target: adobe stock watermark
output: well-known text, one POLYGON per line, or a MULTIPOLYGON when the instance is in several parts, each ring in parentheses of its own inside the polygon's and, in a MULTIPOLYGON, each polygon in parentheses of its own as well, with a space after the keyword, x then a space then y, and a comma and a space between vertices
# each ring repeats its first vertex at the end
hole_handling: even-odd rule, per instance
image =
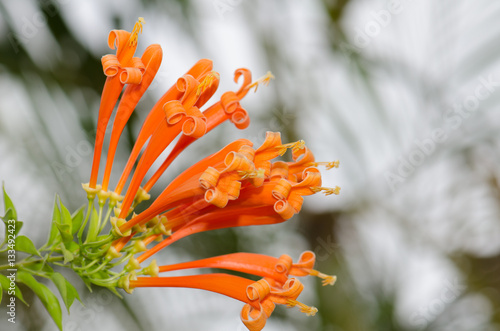
POLYGON ((38 4, 42 10, 37 11, 30 16, 31 17, 23 16, 20 20, 21 24, 20 33, 15 33, 11 32, 7 34, 7 37, 16 54, 19 52, 21 47, 27 44, 38 36, 40 30, 47 27, 47 20, 46 15, 49 17, 54 17, 59 11, 58 5, 63 5, 72 0, 39 0, 38 4))
POLYGON ((415 312, 411 314, 410 319, 410 324, 415 327, 419 329, 423 329, 439 315, 444 311, 447 305, 453 302, 466 290, 466 286, 458 281, 456 278, 453 283, 446 279, 445 285, 439 296, 431 301, 428 305, 421 307, 415 312))
POLYGON ((343 54, 349 59, 353 53, 359 53, 361 49, 368 47, 371 43, 381 32, 384 29, 391 24, 393 17, 402 13, 407 4, 413 0, 388 0, 386 3, 386 9, 381 9, 377 11, 371 11, 369 15, 373 18, 368 21, 362 27, 356 27, 353 43, 340 42, 340 48, 343 54))
POLYGON ((93 147, 91 143, 86 140, 82 140, 75 146, 66 146, 65 149, 66 153, 62 163, 57 161, 50 163, 59 180, 63 181, 66 174, 71 174, 83 161, 87 156, 91 155, 93 151, 93 147))
POLYGON ((333 237, 330 233, 326 238, 326 239, 321 238, 323 237, 319 237, 315 240, 319 243, 318 244, 313 250, 316 256, 316 260, 320 262, 322 262, 328 260, 331 255, 336 253, 340 246, 333 239, 333 237))
POLYGON ((153 80, 148 88, 148 92, 154 91, 155 90, 159 88, 165 88, 164 84, 162 84, 166 81, 172 80, 171 79, 170 75, 167 71, 162 70, 158 71, 153 80))
POLYGON ((478 78, 478 83, 472 93, 466 97, 460 102, 454 104, 444 115, 444 125, 439 128, 435 128, 431 133, 429 137, 419 140, 414 141, 415 147, 410 151, 406 157, 399 157, 397 168, 393 171, 385 171, 384 177, 392 192, 395 192, 400 184, 404 183, 416 170, 420 166, 424 163, 426 159, 434 153, 438 145, 447 141, 450 135, 450 131, 459 129, 463 124, 464 120, 468 118, 476 112, 479 108, 480 103, 490 97, 500 85, 500 80, 496 80, 492 73, 486 78, 482 76, 478 78))
POLYGON ((266 136, 268 131, 275 132, 283 132, 286 127, 292 125, 295 121, 297 116, 296 116, 295 112, 291 111, 286 107, 272 109, 272 115, 266 115, 270 117, 267 121, 262 121, 262 126, 257 132, 255 136, 248 138, 252 141, 264 140, 266 136))
POLYGON ((224 15, 227 13, 233 12, 244 0, 213 0, 212 4, 213 4, 214 8, 218 15, 221 19, 224 19, 224 15))

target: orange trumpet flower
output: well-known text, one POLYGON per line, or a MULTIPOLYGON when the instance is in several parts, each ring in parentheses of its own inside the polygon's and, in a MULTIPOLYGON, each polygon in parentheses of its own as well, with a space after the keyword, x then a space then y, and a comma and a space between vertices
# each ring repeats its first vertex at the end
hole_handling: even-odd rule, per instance
POLYGON ((333 284, 336 278, 313 269, 315 258, 313 252, 304 252, 296 264, 287 254, 277 258, 255 253, 236 253, 159 267, 154 259, 148 267, 141 267, 142 263, 175 242, 192 234, 226 228, 282 223, 301 211, 305 196, 322 192, 327 195, 339 193, 339 188, 323 187, 319 165, 330 169, 338 167, 338 162, 316 162, 313 154, 303 140, 282 144, 280 132, 268 132, 263 143, 257 149, 248 139, 239 139, 187 168, 169 183, 147 208, 138 214, 134 213, 136 206, 144 200, 150 199, 149 192, 172 163, 188 146, 225 121, 231 121, 239 130, 249 126, 249 115, 240 103, 250 90, 269 83, 273 76, 269 73, 253 82, 249 69, 236 69, 233 81, 241 84, 236 90, 223 93, 217 103, 204 107, 218 89, 220 77, 213 69, 212 61, 205 59, 199 61, 181 77, 155 104, 144 121, 126 164, 113 191, 109 190, 111 173, 119 139, 133 111, 153 80, 161 64, 162 48, 155 44, 148 47, 140 58, 134 56, 144 20, 140 18, 132 32, 113 30, 108 37, 108 46, 117 49, 116 55, 105 55, 102 60, 106 80, 100 105, 92 170, 89 183, 83 185, 89 199, 89 212, 91 223, 84 246, 86 257, 98 256, 102 260, 100 265, 94 261, 85 266, 85 275, 90 277, 95 274, 94 283, 120 287, 130 293, 133 289, 143 287, 181 287, 201 289, 219 293, 245 302, 240 318, 251 331, 261 330, 277 304, 299 307, 302 312, 312 315, 318 310, 296 301, 303 288, 302 284, 292 276, 316 276, 323 279, 323 285, 333 284), (256 282, 245 278, 220 273, 178 277, 162 277, 159 273, 191 268, 216 268, 236 271, 264 278, 256 282), (98 174, 106 128, 117 103, 117 108, 112 130, 102 183, 98 185, 98 174), (112 227, 109 235, 97 236, 104 229, 109 218, 112 227), (110 269, 127 260, 128 264, 118 273, 110 269), (177 142, 165 159, 161 159, 164 152, 177 138, 177 142), (94 210, 93 201, 97 194, 99 201, 99 213, 94 210), (108 198, 107 215, 101 223, 104 206, 108 198), (280 159, 291 150, 291 160, 280 159), (102 278, 100 272, 109 272, 109 279, 102 278), (162 165, 154 169, 157 162, 162 165))

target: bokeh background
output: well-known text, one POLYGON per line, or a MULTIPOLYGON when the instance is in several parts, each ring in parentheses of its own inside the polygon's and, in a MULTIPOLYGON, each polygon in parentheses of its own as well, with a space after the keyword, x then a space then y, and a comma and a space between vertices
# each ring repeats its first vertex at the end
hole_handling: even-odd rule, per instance
MULTIPOLYGON (((211 58, 221 75, 220 91, 234 90, 233 71, 247 66, 257 78, 270 69, 277 78, 267 87, 262 87, 242 102, 253 118, 250 128, 240 132, 228 123, 189 148, 163 179, 165 184, 182 169, 240 136, 261 143, 267 130, 281 131, 285 142, 304 139, 320 161, 340 160, 340 168, 324 172, 324 186, 342 186, 340 196, 309 196, 300 215, 281 225, 201 233, 169 247, 160 258, 165 262, 183 261, 238 251, 256 252, 277 256, 286 253, 296 258, 306 248, 317 253, 319 270, 339 276, 335 287, 322 287, 318 279, 306 279, 301 301, 320 308, 316 317, 307 317, 296 309, 277 308, 264 330, 364 331, 369 330, 500 330, 500 60, 500 2, 485 0, 318 0, 300 1, 198 0, 88 1, 66 0, 1 0, 0 5, 0 176, 26 226, 22 231, 40 245, 46 237, 55 192, 72 211, 87 202, 79 184, 88 181, 99 98, 104 81, 99 57, 107 53, 107 33, 115 27, 130 30, 139 15, 147 20, 139 42, 138 55, 151 43, 160 43, 164 53, 163 64, 151 88, 138 107, 122 139, 116 164, 123 164, 147 110, 199 58, 211 58)), ((62 321, 66 330, 246 330, 238 319, 242 303, 211 293, 186 289, 141 289, 121 300, 100 289, 89 295, 80 283, 85 308, 76 303, 62 321)), ((55 330, 55 326, 38 301, 30 297, 31 307, 25 310, 19 302, 17 324, 8 324, 4 313, 0 320, 1 330, 55 330)))

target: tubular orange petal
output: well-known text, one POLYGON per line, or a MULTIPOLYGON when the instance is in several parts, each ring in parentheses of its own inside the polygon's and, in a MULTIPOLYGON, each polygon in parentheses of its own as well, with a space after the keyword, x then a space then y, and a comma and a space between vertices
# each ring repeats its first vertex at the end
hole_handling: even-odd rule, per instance
POLYGON ((141 255, 136 259, 140 262, 145 260, 157 252, 178 240, 195 233, 231 227, 235 227, 255 225, 276 224, 285 220, 275 214, 274 210, 267 207, 258 208, 226 210, 226 208, 217 210, 210 213, 204 213, 189 223, 185 225, 164 240, 141 255))
POLYGON ((232 151, 237 150, 242 146, 247 145, 252 146, 251 142, 245 139, 240 139, 229 144, 218 152, 209 156, 195 164, 174 179, 156 199, 150 207, 126 223, 119 230, 126 231, 135 225, 148 220, 158 214, 168 209, 172 204, 177 203, 181 200, 195 196, 200 192, 195 189, 201 188, 198 186, 200 174, 208 167, 212 165, 222 165, 227 154, 232 151))
MULTIPOLYGON (((180 100, 184 93, 178 90, 177 85, 174 85, 162 96, 154 106, 146 118, 140 131, 133 148, 124 170, 114 191, 120 194, 123 189, 133 167, 141 150, 146 142, 153 134, 158 127, 158 123, 162 122, 165 115, 163 108, 166 103, 173 100, 180 100)), ((212 70, 212 60, 202 59, 195 64, 185 75, 189 75, 197 79, 205 75, 212 70)))
POLYGON ((97 180, 100 160, 101 156, 103 143, 106 130, 111 114, 121 92, 123 88, 123 84, 120 81, 118 76, 113 76, 106 79, 102 94, 98 118, 98 122, 94 150, 94 154, 91 175, 89 186, 92 188, 96 187, 97 180))
POLYGON ((145 51, 142 57, 142 62, 146 64, 146 67, 143 75, 141 84, 135 85, 128 85, 124 92, 118 107, 115 119, 113 124, 113 128, 108 152, 105 172, 102 187, 104 191, 107 191, 109 179, 111 173, 113 161, 119 139, 127 122, 139 101, 153 80, 161 64, 162 56, 162 51, 159 45, 154 44, 149 46, 145 51))
POLYGON ((137 280, 130 280, 130 288, 145 287, 177 287, 199 289, 205 290, 225 295, 240 301, 247 303, 249 302, 245 291, 247 287, 253 283, 253 281, 248 279, 236 276, 216 273, 217 274, 194 275, 190 276, 168 277, 138 277, 137 280))

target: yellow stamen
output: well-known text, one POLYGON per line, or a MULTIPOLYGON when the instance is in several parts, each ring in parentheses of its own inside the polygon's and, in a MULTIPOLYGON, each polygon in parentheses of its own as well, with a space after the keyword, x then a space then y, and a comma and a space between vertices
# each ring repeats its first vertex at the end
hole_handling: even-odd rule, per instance
POLYGON ((339 166, 339 161, 335 161, 331 162, 311 162, 307 165, 317 167, 321 165, 326 167, 326 170, 329 170, 333 168, 338 168, 339 166))
POLYGON ((335 188, 321 187, 311 187, 311 190, 315 193, 322 192, 327 196, 333 194, 338 195, 340 192, 341 187, 336 186, 335 188))
POLYGON ((201 94, 211 86, 216 79, 218 80, 220 76, 218 72, 213 71, 211 72, 205 76, 204 80, 199 84, 197 91, 197 96, 201 95, 201 94))
POLYGON ((252 171, 245 171, 241 170, 237 171, 238 175, 242 176, 241 179, 241 180, 251 178, 264 178, 265 176, 265 169, 263 169, 259 168, 259 169, 252 171))
POLYGON ((143 17, 139 17, 137 22, 135 24, 131 33, 131 35, 129 39, 129 44, 130 46, 134 46, 137 44, 138 36, 139 33, 142 33, 143 24, 145 24, 145 21, 143 17))
POLYGON ((258 79, 247 87, 250 89, 255 88, 254 92, 256 92, 259 85, 261 84, 266 86, 270 84, 269 83, 271 79, 275 79, 274 75, 269 71, 264 75, 264 76, 258 79))
POLYGON ((293 152, 295 152, 300 149, 304 149, 305 147, 305 141, 303 140, 299 140, 299 141, 291 143, 289 143, 281 145, 274 147, 280 149, 279 151, 279 155, 281 156, 284 155, 287 150, 287 149, 291 148, 293 152))
POLYGON ((322 284, 324 286, 331 285, 332 287, 335 283, 337 279, 338 278, 334 275, 327 275, 316 270, 313 269, 308 273, 312 276, 316 276, 322 279, 323 279, 322 284))
POLYGON ((287 300, 287 305, 288 307, 292 307, 299 306, 301 312, 306 314, 308 316, 314 316, 318 311, 318 309, 317 308, 312 306, 308 306, 298 301, 290 299, 287 300))

